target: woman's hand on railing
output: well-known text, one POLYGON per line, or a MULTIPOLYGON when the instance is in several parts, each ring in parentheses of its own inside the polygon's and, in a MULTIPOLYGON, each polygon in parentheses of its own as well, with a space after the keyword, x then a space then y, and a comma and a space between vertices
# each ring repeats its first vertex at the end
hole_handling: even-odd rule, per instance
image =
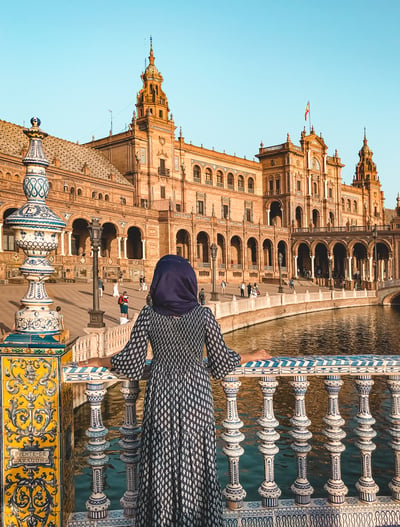
POLYGON ((259 349, 261 350, 255 350, 247 353, 243 353, 241 356, 241 364, 246 364, 247 362, 254 361, 265 361, 271 359, 272 357, 268 351, 264 349, 259 349))
POLYGON ((108 369, 112 369, 112 363, 111 365, 110 357, 105 357, 101 358, 99 357, 96 357, 81 361, 78 361, 78 366, 81 367, 104 367, 108 369))

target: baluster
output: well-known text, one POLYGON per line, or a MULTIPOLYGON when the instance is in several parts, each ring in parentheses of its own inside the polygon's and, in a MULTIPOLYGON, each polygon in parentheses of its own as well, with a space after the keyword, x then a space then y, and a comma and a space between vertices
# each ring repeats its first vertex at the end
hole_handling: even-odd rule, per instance
POLYGON ((141 429, 137 422, 136 407, 136 403, 140 390, 138 381, 133 381, 125 380, 122 384, 121 391, 125 400, 125 417, 124 422, 120 429, 120 431, 123 437, 120 439, 119 444, 123 450, 121 454, 120 458, 126 465, 126 479, 127 489, 120 501, 124 511, 124 516, 130 518, 134 517, 137 505, 138 485, 138 465, 140 456, 139 453, 140 443, 139 436, 141 429))
POLYGON ((306 416, 305 407, 305 396, 309 383, 305 376, 295 376, 293 381, 289 382, 293 387, 295 395, 295 412, 294 417, 290 419, 293 429, 290 433, 294 440, 291 446, 296 453, 297 459, 297 478, 290 488, 295 495, 295 504, 305 505, 311 503, 311 495, 315 491, 307 479, 307 455, 311 448, 307 441, 313 436, 306 428, 312 423, 306 416))
POLYGON ((222 384, 227 400, 227 418, 223 420, 222 424, 225 430, 221 437, 225 443, 223 450, 224 454, 228 457, 229 469, 229 482, 223 491, 223 494, 226 499, 226 504, 229 509, 237 509, 242 507, 246 493, 240 483, 239 476, 239 460, 244 451, 240 444, 246 437, 238 430, 243 426, 243 422, 238 418, 237 401, 237 395, 241 383, 237 377, 225 377, 222 384))
POLYGON ((263 396, 263 405, 262 416, 257 422, 264 430, 257 432, 257 436, 261 439, 262 443, 258 448, 264 457, 264 465, 265 479, 259 488, 258 491, 262 498, 262 505, 265 507, 277 507, 281 492, 274 479, 274 465, 275 455, 280 451, 275 442, 279 439, 279 434, 275 429, 279 424, 274 414, 273 403, 273 398, 278 383, 275 377, 262 377, 259 382, 263 396))
POLYGON ((372 452, 375 450, 376 446, 372 441, 376 434, 372 427, 375 421, 370 412, 369 401, 369 396, 374 382, 369 374, 356 377, 355 382, 359 397, 359 411, 356 417, 357 425, 355 432, 358 436, 358 440, 354 444, 360 449, 362 461, 362 474, 355 486, 359 492, 359 500, 367 502, 372 502, 376 500, 376 495, 379 489, 372 477, 372 466, 371 468, 372 452))
POLYGON ((86 393, 90 407, 90 426, 86 433, 89 438, 87 449, 89 452, 88 464, 92 467, 92 492, 86 504, 88 512, 88 517, 95 520, 106 518, 110 502, 103 490, 104 486, 104 468, 108 461, 108 457, 104 451, 109 448, 109 442, 105 440, 108 430, 103 426, 101 411, 101 404, 104 398, 106 391, 102 382, 91 381, 87 383, 87 388, 86 393))
POLYGON ((389 376, 388 383, 389 389, 391 393, 391 413, 389 417, 389 420, 391 424, 389 431, 392 437, 391 446, 394 452, 395 464, 395 472, 394 476, 389 484, 389 488, 391 489, 393 499, 400 501, 400 375, 393 375, 389 376))
POLYGON ((347 434, 341 429, 345 422, 340 414, 338 396, 343 382, 339 376, 332 375, 327 377, 324 381, 328 396, 328 404, 327 415, 323 418, 326 428, 322 431, 329 441, 324 445, 330 454, 331 462, 331 477, 324 486, 329 495, 328 501, 333 504, 344 504, 348 489, 341 478, 341 453, 346 449, 341 441, 347 434))

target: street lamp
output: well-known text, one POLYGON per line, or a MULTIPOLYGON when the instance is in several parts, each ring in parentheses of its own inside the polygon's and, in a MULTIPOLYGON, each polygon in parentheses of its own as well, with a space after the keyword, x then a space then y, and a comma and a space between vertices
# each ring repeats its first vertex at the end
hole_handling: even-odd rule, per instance
POLYGON ((283 254, 279 252, 278 255, 278 261, 279 279, 279 284, 278 293, 283 293, 282 278, 282 273, 281 269, 283 260, 283 254))
POLYGON ((377 236, 378 234, 377 229, 377 225, 375 224, 372 231, 372 234, 374 242, 374 278, 375 286, 377 285, 378 275, 377 271, 378 271, 377 267, 378 263, 377 258, 377 236))
POLYGON ((211 256, 212 260, 212 285, 211 300, 214 301, 218 301, 218 294, 216 291, 216 261, 218 246, 214 243, 212 243, 210 247, 211 256))
POLYGON ((98 263, 98 253, 101 242, 102 227, 99 222, 99 218, 92 218, 92 222, 90 223, 88 228, 92 250, 93 260, 93 308, 89 311, 90 319, 88 327, 99 328, 104 327, 103 317, 104 311, 99 310, 99 286, 98 263))

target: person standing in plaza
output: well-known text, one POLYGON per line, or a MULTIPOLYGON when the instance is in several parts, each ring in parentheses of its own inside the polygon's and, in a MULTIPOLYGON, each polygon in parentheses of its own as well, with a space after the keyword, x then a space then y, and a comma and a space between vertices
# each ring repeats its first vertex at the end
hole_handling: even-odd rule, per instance
POLYGON ((223 279, 221 283, 221 287, 222 295, 226 294, 225 293, 226 283, 223 279))
POLYGON ((104 286, 103 282, 101 278, 98 278, 98 284, 99 294, 101 298, 103 296, 104 286))
POLYGON ((125 290, 119 297, 118 302, 120 309, 120 324, 124 324, 124 323, 128 322, 128 298, 127 293, 125 290))
POLYGON ((133 327, 130 339, 122 351, 111 357, 99 358, 82 361, 79 365, 111 368, 133 380, 140 380, 144 371, 149 341, 152 347, 153 357, 145 397, 142 427, 139 483, 135 527, 223 527, 222 496, 217 473, 214 410, 209 371, 215 379, 220 379, 233 371, 238 364, 254 360, 267 360, 271 356, 264 350, 259 350, 242 357, 226 346, 219 326, 211 310, 207 307, 200 306, 197 299, 197 279, 193 269, 187 260, 176 255, 167 255, 160 259, 156 266, 150 290, 153 304, 142 309, 133 327), (203 359, 204 346, 208 356, 208 368, 203 359))
POLYGON ((241 297, 244 297, 245 295, 245 290, 246 286, 244 282, 242 282, 240 286, 240 293, 241 297))

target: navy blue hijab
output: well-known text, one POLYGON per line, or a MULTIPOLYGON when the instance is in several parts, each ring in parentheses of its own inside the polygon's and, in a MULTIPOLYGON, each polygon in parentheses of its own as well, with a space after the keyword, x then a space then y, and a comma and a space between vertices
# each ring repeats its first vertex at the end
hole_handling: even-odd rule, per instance
POLYGON ((164 315, 180 316, 186 314, 198 305, 197 296, 197 279, 193 268, 187 260, 177 255, 166 255, 160 259, 156 265, 150 291, 153 309, 158 313, 164 315))

